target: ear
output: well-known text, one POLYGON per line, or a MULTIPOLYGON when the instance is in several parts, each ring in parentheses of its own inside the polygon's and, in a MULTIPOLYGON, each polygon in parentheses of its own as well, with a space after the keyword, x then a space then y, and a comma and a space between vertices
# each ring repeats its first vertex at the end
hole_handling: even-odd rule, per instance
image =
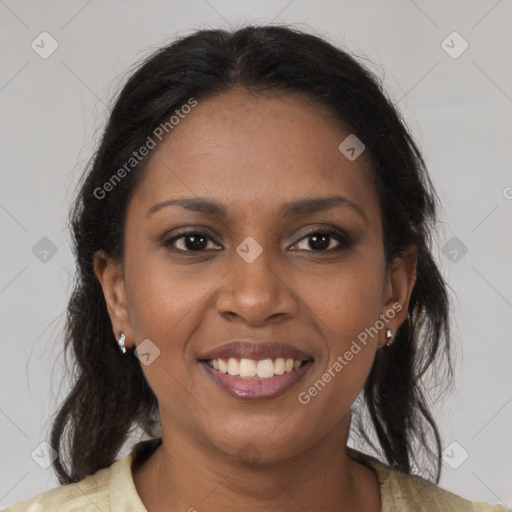
POLYGON ((117 341, 123 332, 126 337, 126 348, 130 346, 131 340, 133 340, 129 310, 126 294, 123 272, 121 262, 108 256, 104 251, 97 251, 94 255, 93 262, 94 272, 101 285, 112 325, 114 336, 117 341))
MULTIPOLYGON (((395 258, 391 263, 388 270, 383 295, 383 308, 380 314, 387 318, 386 329, 390 329, 394 335, 399 327, 405 320, 407 316, 410 297, 416 281, 417 259, 417 251, 416 246, 412 245, 401 255, 395 258)), ((386 343, 385 336, 379 336, 379 346, 383 346, 386 343)))

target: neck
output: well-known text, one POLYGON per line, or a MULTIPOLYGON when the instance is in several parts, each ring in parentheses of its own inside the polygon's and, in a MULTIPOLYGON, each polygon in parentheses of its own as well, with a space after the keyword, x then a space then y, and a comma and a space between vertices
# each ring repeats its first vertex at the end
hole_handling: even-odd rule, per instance
POLYGON ((349 423, 339 427, 315 445, 302 452, 287 459, 276 462, 256 461, 243 461, 227 455, 208 445, 202 444, 192 436, 177 429, 162 431, 162 444, 149 458, 133 471, 135 486, 148 512, 155 512, 175 510, 219 512, 227 510, 237 510, 245 512, 265 510, 270 512, 295 511, 368 511, 377 512, 381 510, 380 491, 376 475, 371 469, 349 458, 345 452, 349 423))

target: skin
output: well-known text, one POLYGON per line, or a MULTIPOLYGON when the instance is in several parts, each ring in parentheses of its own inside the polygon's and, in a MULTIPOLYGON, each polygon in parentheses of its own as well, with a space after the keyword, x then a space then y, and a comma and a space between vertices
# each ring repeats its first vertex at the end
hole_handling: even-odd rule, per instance
POLYGON ((125 257, 123 265, 100 252, 95 255, 94 269, 103 289, 116 338, 124 331, 128 348, 149 338, 161 352, 149 366, 141 365, 147 380, 159 401, 163 445, 132 474, 136 488, 148 512, 196 509, 200 511, 381 511, 381 497, 375 472, 345 455, 352 405, 365 383, 378 347, 386 344, 385 328, 395 331, 405 319, 409 298, 416 279, 416 253, 413 249, 386 267, 380 211, 365 152, 351 163, 337 148, 349 133, 325 109, 298 95, 255 96, 236 89, 200 102, 152 154, 143 179, 129 203, 125 228, 125 257), (299 384, 281 397, 261 402, 247 402, 231 397, 214 384, 196 359, 207 350, 246 336, 285 341, 309 353, 315 362, 299 384), (298 401, 298 393, 308 390, 364 330, 396 305, 403 307, 306 406, 298 401), (345 204, 325 211, 285 218, 280 214, 283 203, 308 197, 327 197, 340 195, 357 204, 362 213, 345 204), (158 202, 185 197, 206 197, 222 203, 229 213, 225 219, 171 205, 147 216, 147 211, 158 202), (330 236, 324 249, 306 236, 307 229, 336 227, 350 235, 348 245, 330 236), (167 248, 159 242, 179 235, 189 225, 208 236, 203 252, 194 251, 189 238, 181 238, 167 248), (235 250, 250 235, 264 250, 250 265, 235 250), (246 457, 250 451, 256 460, 246 457))

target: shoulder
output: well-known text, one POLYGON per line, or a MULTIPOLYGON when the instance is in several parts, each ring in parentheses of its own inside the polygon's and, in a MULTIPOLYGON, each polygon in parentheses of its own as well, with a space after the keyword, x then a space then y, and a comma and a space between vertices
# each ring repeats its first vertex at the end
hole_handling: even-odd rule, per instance
POLYGON ((502 505, 492 505, 478 501, 470 501, 439 487, 419 476, 410 475, 386 465, 374 457, 347 447, 347 454, 352 458, 373 468, 377 475, 381 489, 382 505, 382 511, 386 512, 399 509, 403 512, 452 512, 508 512, 512 510, 502 505))
POLYGON ((471 501, 435 485, 419 476, 409 475, 398 470, 389 468, 389 491, 390 499, 394 506, 400 505, 404 506, 404 510, 424 511, 455 512, 506 512, 511 510, 502 505, 492 505, 479 501, 471 501))
POLYGON ((99 510, 106 512, 110 512, 110 502, 109 493, 111 472, 114 465, 100 470, 93 475, 88 476, 79 482, 65 485, 54 488, 40 494, 30 499, 25 500, 7 508, 4 512, 76 512, 80 511, 87 512, 96 512, 99 510))
POLYGON ((54 488, 35 497, 15 504, 2 512, 111 512, 117 511, 147 512, 137 492, 132 476, 132 463, 137 465, 150 455, 155 448, 161 443, 161 439, 152 439, 142 441, 133 446, 130 453, 108 467, 100 470, 79 482, 54 488))

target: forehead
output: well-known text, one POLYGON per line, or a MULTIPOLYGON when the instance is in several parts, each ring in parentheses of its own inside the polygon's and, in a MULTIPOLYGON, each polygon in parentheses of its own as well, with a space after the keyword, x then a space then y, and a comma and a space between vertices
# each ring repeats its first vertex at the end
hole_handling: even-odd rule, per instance
MULTIPOLYGON (((284 203, 306 197, 318 197, 338 194, 360 203, 366 203, 366 209, 373 210, 379 207, 372 184, 369 158, 364 153, 352 162, 339 151, 339 144, 351 134, 334 119, 326 108, 304 97, 293 95, 257 96, 236 90, 201 101, 179 123, 155 150, 144 171, 144 178, 134 196, 135 207, 149 207, 156 203, 178 197, 208 196, 236 209, 243 209, 248 215, 270 213, 284 203)), ((379 212, 369 211, 370 216, 379 212)))

